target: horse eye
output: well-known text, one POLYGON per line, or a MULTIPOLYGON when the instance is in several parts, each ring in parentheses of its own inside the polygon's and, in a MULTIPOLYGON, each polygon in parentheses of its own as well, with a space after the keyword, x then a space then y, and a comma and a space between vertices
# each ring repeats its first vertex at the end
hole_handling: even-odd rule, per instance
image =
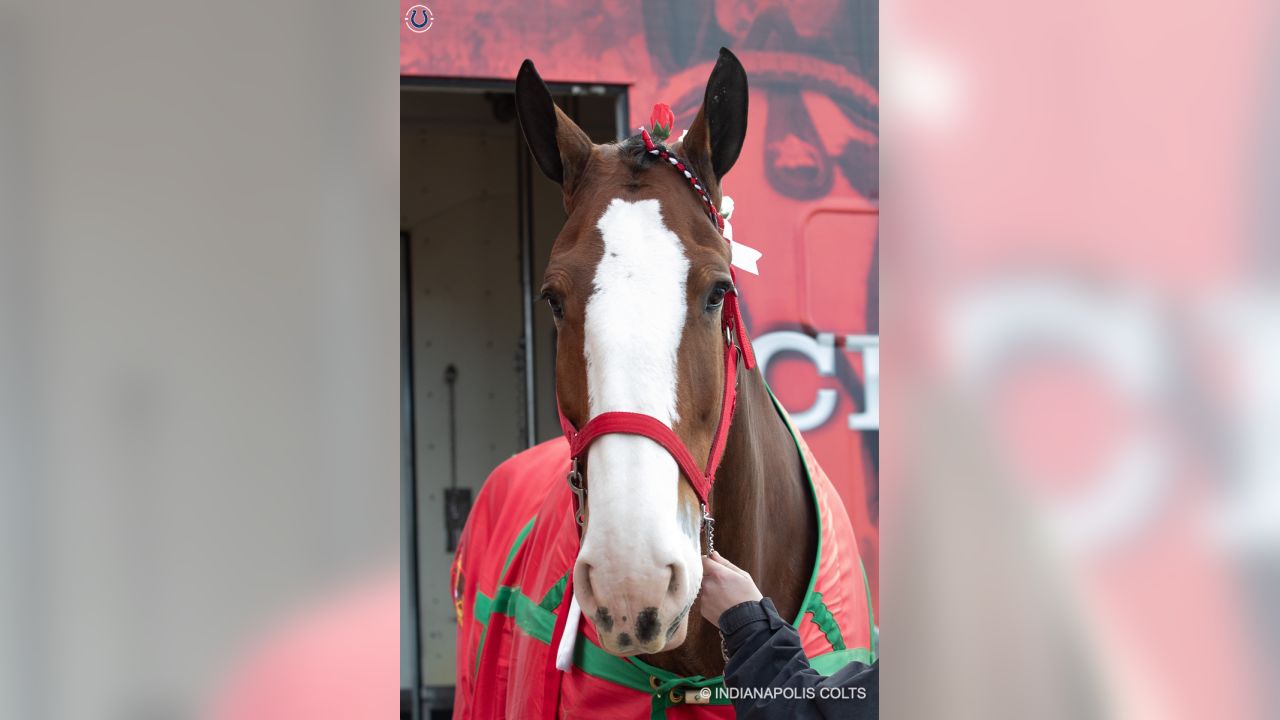
POLYGON ((562 319, 564 315, 563 311, 563 307, 559 298, 549 291, 544 291, 542 294, 541 299, 546 300, 552 311, 553 315, 557 320, 562 319))
POLYGON ((713 311, 717 309, 722 305, 725 295, 733 288, 730 284, 721 282, 717 284, 712 290, 707 301, 707 311, 713 311))

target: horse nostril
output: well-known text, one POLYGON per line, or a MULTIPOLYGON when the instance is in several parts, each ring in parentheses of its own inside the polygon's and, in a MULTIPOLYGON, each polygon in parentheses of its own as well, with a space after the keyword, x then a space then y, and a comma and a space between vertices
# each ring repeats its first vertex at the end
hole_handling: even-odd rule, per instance
POLYGON ((637 638, 640 643, 647 644, 657 637, 659 628, 658 615, 658 608, 654 607, 647 607, 638 614, 635 630, 637 638))
POLYGON ((669 564, 667 567, 670 577, 667 590, 667 595, 674 595, 678 593, 680 588, 680 575, 678 566, 675 564, 669 564))
POLYGON ((590 575, 592 568, 589 564, 584 562, 581 566, 580 571, 581 579, 575 578, 584 594, 585 597, 594 597, 591 586, 590 575))

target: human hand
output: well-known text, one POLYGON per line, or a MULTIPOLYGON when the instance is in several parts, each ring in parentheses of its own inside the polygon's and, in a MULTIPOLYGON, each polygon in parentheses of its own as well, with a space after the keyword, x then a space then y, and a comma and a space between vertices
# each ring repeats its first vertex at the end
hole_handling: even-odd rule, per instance
POLYGON ((702 616, 711 622, 717 624, 723 612, 729 608, 744 602, 761 600, 762 596, 750 575, 713 551, 709 556, 703 556, 702 560, 704 573, 700 595, 702 616))

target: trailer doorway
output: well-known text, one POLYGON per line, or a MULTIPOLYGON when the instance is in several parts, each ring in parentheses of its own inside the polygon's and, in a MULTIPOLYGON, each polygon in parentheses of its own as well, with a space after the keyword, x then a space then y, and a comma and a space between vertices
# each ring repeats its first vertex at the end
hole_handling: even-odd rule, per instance
MULTIPOLYGON (((516 121, 511 82, 403 78, 401 97, 402 492, 401 713, 404 718, 450 717, 452 705, 457 621, 448 583, 454 543, 470 504, 490 470, 511 455, 560 433, 554 403, 554 325, 535 297, 555 237, 564 220, 559 188, 542 177, 525 147, 516 121)), ((626 135, 625 86, 551 85, 557 103, 599 144, 626 135)))

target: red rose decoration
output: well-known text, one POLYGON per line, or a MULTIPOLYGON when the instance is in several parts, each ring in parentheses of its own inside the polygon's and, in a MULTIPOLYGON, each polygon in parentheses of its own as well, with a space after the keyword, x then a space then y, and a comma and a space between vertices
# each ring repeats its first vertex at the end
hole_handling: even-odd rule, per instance
POLYGON ((651 133, 655 140, 664 141, 671 135, 675 118, 671 109, 666 103, 657 103, 653 108, 650 119, 651 133))

